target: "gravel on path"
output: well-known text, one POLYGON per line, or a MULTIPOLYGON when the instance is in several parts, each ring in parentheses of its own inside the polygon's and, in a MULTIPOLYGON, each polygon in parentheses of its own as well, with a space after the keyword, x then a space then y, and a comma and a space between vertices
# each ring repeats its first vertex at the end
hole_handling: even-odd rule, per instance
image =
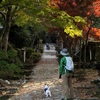
POLYGON ((58 76, 58 70, 59 66, 56 55, 56 51, 54 45, 52 44, 50 44, 50 50, 46 50, 46 49, 44 46, 44 51, 42 55, 41 59, 37 64, 33 70, 33 71, 30 76, 32 78, 18 90, 17 93, 13 94, 15 95, 13 96, 8 100, 61 100, 62 96, 63 98, 62 91, 63 93, 62 88, 62 84, 61 86, 62 80, 59 80, 58 78, 59 74, 58 76), (52 92, 52 97, 50 97, 46 98, 44 94, 44 90, 43 92, 44 86, 46 84, 48 84, 50 86, 51 94, 52 92))

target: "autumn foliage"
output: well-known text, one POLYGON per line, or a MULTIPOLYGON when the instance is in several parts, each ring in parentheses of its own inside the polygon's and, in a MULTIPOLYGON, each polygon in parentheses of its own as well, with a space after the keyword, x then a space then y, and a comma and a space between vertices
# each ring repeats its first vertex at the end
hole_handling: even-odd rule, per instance
MULTIPOLYGON (((100 29, 94 28, 92 28, 93 21, 91 21, 92 16, 99 17, 100 17, 100 0, 51 0, 51 4, 53 7, 58 9, 62 11, 66 11, 70 16, 80 16, 84 18, 87 22, 87 28, 90 28, 91 26, 91 31, 89 32, 89 36, 94 38, 95 36, 95 39, 99 39, 100 37, 100 29)), ((84 29, 84 32, 82 33, 86 34, 88 30, 89 29, 84 29)))
POLYGON ((96 0, 93 4, 94 10, 94 14, 98 17, 100 17, 100 0, 96 0))
MULTIPOLYGON (((100 17, 100 0, 96 0, 93 4, 94 10, 94 14, 98 17, 100 17)), ((100 40, 100 28, 98 29, 94 28, 92 29, 96 34, 97 38, 99 38, 100 40)))

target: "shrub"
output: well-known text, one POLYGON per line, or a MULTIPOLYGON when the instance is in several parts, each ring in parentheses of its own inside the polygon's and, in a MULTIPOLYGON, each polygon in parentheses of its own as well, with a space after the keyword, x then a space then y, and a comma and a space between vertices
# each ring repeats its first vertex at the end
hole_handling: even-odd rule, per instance
MULTIPOLYGON (((27 61, 26 62, 31 64, 36 63, 38 62, 41 56, 41 53, 39 53, 40 51, 38 52, 37 53, 34 49, 30 48, 26 48, 26 57, 27 61)), ((42 52, 42 48, 41 48, 41 52, 42 52)))
POLYGON ((7 51, 8 60, 10 63, 15 62, 15 61, 17 57, 17 51, 15 49, 11 49, 7 51))
POLYGON ((39 52, 42 53, 43 53, 43 48, 41 48, 43 47, 39 48, 39 52))
POLYGON ((16 77, 14 76, 19 77, 21 76, 19 75, 23 72, 20 67, 13 63, 8 63, 7 61, 3 60, 1 60, 0 63, 0 76, 5 77, 9 77, 7 76, 12 77, 16 77))
POLYGON ((7 52, 3 51, 0 50, 0 60, 5 59, 9 58, 8 57, 7 52))
POLYGON ((28 59, 32 58, 32 54, 34 51, 34 49, 30 48, 26 48, 26 58, 28 59))
POLYGON ((43 53, 44 47, 44 45, 42 43, 39 48, 39 52, 42 53, 43 53))
POLYGON ((33 54, 32 52, 33 61, 34 63, 38 62, 41 56, 41 53, 35 52, 33 54))
POLYGON ((8 56, 10 59, 13 58, 17 57, 17 51, 14 49, 9 50, 7 51, 8 55, 8 56))
POLYGON ((10 49, 6 52, 2 51, 0 51, 0 76, 7 77, 7 76, 11 77, 15 77, 15 76, 19 77, 22 72, 21 68, 19 67, 23 66, 23 64, 19 58, 18 57, 17 51, 14 49, 10 49))

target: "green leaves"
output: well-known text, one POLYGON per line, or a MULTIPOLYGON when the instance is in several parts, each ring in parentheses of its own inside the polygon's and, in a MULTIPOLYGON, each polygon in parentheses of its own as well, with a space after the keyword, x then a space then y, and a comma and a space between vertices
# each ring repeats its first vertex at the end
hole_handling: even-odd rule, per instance
POLYGON ((29 25, 37 25, 38 28, 39 23, 43 23, 42 25, 44 24, 47 28, 52 27, 58 27, 63 28, 65 33, 70 35, 72 37, 76 36, 74 35, 81 36, 82 34, 82 30, 78 29, 77 24, 78 23, 86 24, 86 22, 82 17, 78 16, 73 17, 69 15, 64 11, 59 11, 59 10, 54 8, 49 5, 50 0, 20 0, 22 1, 18 0, 17 1, 15 0, 3 0, 3 3, 1 4, 13 6, 15 7, 12 7, 12 12, 16 12, 12 15, 13 22, 19 26, 22 26, 26 24, 29 25), (18 7, 17 8, 17 9, 14 8, 18 7))
POLYGON ((69 21, 65 27, 64 26, 64 31, 66 34, 70 34, 68 35, 74 38, 76 36, 82 36, 82 30, 81 30, 77 27, 76 23, 79 23, 86 24, 86 22, 83 18, 79 16, 74 16, 76 17, 71 17, 71 21, 70 19, 69 21))
POLYGON ((79 16, 77 16, 73 17, 69 15, 64 11, 58 11, 60 12, 56 12, 55 16, 57 17, 53 18, 52 18, 51 22, 53 22, 53 25, 57 26, 55 27, 60 27, 64 29, 64 32, 73 38, 76 36, 82 36, 82 30, 79 29, 77 25, 77 23, 80 23, 84 25, 85 23, 86 25, 86 21, 84 20, 85 19, 79 16))
POLYGON ((93 23, 93 27, 96 28, 100 28, 100 17, 95 17, 92 19, 93 23))
POLYGON ((24 11, 20 11, 15 14, 17 15, 16 18, 15 22, 18 26, 22 26, 26 24, 27 24, 27 23, 31 18, 31 16, 27 15, 24 11))
POLYGON ((68 25, 64 27, 64 32, 73 38, 76 36, 82 36, 82 30, 79 30, 75 24, 73 23, 68 22, 70 23, 66 24, 68 25))
POLYGON ((20 75, 18 74, 23 72, 22 71, 20 67, 20 66, 24 66, 23 65, 19 58, 18 59, 17 51, 15 49, 11 49, 6 52, 0 50, 0 75, 4 74, 2 75, 6 76, 10 76, 13 77, 15 75, 20 75))
POLYGON ((75 22, 80 22, 84 24, 86 24, 85 18, 84 20, 83 18, 79 16, 77 16, 73 17, 73 18, 75 22))

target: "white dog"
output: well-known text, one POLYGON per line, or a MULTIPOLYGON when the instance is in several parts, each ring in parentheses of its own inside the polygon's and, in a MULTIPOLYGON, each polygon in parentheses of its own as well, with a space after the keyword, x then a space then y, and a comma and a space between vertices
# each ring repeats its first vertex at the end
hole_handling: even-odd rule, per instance
POLYGON ((51 94, 50 87, 46 84, 45 83, 44 89, 44 93, 46 97, 50 97, 49 96, 51 97, 51 94))

